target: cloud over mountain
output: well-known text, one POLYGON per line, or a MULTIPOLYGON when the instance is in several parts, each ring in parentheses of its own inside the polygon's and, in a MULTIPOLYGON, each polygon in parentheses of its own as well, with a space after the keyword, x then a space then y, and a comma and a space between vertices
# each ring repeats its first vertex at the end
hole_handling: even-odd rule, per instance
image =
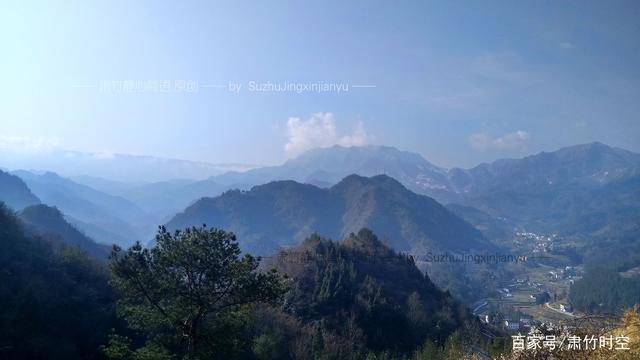
POLYGON ((328 112, 319 112, 312 115, 309 119, 305 120, 295 117, 290 117, 287 122, 287 136, 288 140, 285 146, 285 153, 288 158, 292 158, 310 149, 327 147, 335 145, 350 146, 360 146, 368 144, 372 141, 372 136, 367 133, 362 122, 358 122, 354 130, 351 134, 341 134, 337 128, 335 118, 333 114, 328 112))

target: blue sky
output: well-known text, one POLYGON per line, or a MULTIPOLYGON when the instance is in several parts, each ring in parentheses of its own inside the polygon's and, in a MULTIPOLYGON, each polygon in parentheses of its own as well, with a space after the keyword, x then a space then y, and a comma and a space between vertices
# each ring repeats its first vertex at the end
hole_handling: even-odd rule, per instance
POLYGON ((441 166, 468 166, 502 157, 515 157, 594 140, 640 152, 640 21, 640 3, 631 1, 429 2, 327 2, 322 4, 278 1, 232 2, 83 1, 36 2, 18 1, 5 5, 0 18, 0 38, 2 45, 0 105, 0 150, 34 152, 60 148, 89 152, 138 154, 227 163, 279 163, 313 146, 384 144, 419 153, 441 166), (250 91, 250 84, 339 84, 348 86, 348 91, 250 91), (229 91, 229 83, 243 85, 239 92, 229 91))

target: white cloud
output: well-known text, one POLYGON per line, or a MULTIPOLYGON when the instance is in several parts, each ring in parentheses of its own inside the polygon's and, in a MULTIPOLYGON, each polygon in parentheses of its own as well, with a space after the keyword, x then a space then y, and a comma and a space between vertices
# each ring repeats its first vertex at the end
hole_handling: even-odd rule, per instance
POLYGON ((501 136, 502 137, 493 138, 485 132, 473 134, 468 138, 471 147, 478 151, 495 150, 521 150, 527 145, 531 137, 529 133, 519 129, 518 131, 501 136))
POLYGON ((60 144, 60 140, 56 138, 46 137, 32 137, 10 136, 0 136, 0 151, 9 152, 20 154, 36 154, 49 153, 59 148, 60 144))
POLYGON ((323 147, 327 147, 335 145, 350 146, 362 146, 372 142, 372 137, 366 131, 362 122, 358 122, 353 132, 354 133, 341 135, 337 129, 334 114, 326 112, 324 113, 314 113, 309 119, 305 120, 294 117, 290 117, 287 122, 287 134, 288 140, 285 146, 285 153, 287 157, 291 158, 313 148, 323 147))

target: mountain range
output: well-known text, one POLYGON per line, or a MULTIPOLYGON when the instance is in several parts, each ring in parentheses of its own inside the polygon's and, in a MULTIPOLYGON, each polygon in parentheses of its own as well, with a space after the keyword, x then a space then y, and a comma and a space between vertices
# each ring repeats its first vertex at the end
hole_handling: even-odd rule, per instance
POLYGON ((227 190, 235 188, 248 188, 240 184, 228 185, 222 185, 210 179, 200 180, 189 180, 183 179, 131 184, 89 176, 77 176, 70 179, 75 182, 95 189, 110 195, 126 199, 132 202, 158 223, 167 221, 175 214, 202 197, 216 196, 227 190))
MULTIPOLYGON (((640 211, 638 177, 640 173, 640 154, 596 142, 567 147, 551 152, 543 152, 520 159, 504 159, 484 164, 468 169, 446 169, 433 165, 420 155, 384 146, 345 147, 337 146, 313 150, 280 166, 255 169, 242 173, 232 172, 212 177, 206 181, 219 184, 242 184, 246 187, 280 179, 289 179, 328 187, 350 174, 369 176, 384 174, 397 180, 412 191, 432 197, 441 203, 468 208, 467 215, 479 211, 501 222, 493 225, 517 226, 544 231, 556 231, 572 234, 584 232, 596 235, 606 233, 608 228, 616 228, 620 225, 627 229, 640 211), (600 226, 585 227, 591 220, 604 214, 600 226), (603 219, 615 219, 614 223, 608 223, 603 219)), ((472 216, 466 220, 478 220, 472 216)))
POLYGON ((10 211, 21 222, 24 229, 32 235, 42 238, 55 244, 64 244, 78 247, 95 259, 106 260, 109 250, 108 246, 99 244, 69 223, 66 217, 59 209, 42 204, 40 199, 35 195, 20 177, 0 171, 0 212, 10 211))
POLYGON ((398 150, 392 147, 383 146, 347 147, 336 146, 329 148, 320 148, 311 150, 279 166, 260 167, 241 172, 231 171, 205 179, 192 181, 184 180, 162 181, 140 184, 129 184, 85 176, 72 178, 73 180, 113 195, 127 198, 149 213, 159 218, 169 218, 201 197, 211 197, 216 196, 227 190, 234 189, 248 190, 253 186, 279 180, 292 180, 325 188, 330 187, 349 175, 356 174, 363 176, 386 174, 398 180, 413 191, 430 195, 442 193, 446 188, 446 170, 430 163, 418 154, 398 150))
MULTIPOLYGON (((268 236, 267 225, 280 229, 265 249, 272 249, 274 244, 291 245, 313 231, 325 232, 328 236, 338 238, 344 235, 348 224, 354 223, 350 230, 373 223, 367 212, 349 214, 343 221, 327 215, 317 215, 315 210, 326 213, 347 211, 329 207, 354 203, 348 197, 333 203, 341 186, 333 188, 350 175, 371 176, 382 174, 394 179, 410 191, 431 197, 447 206, 448 210, 472 224, 491 240, 510 238, 516 228, 596 239, 627 241, 640 231, 640 155, 596 142, 563 148, 552 152, 543 152, 520 159, 504 159, 466 169, 445 169, 432 164, 420 155, 386 146, 334 147, 314 149, 281 165, 252 169, 242 172, 233 171, 200 180, 176 180, 145 183, 135 183, 109 180, 90 175, 67 178, 51 173, 16 171, 29 186, 23 186, 10 174, 0 172, 1 198, 16 210, 41 202, 58 208, 73 225, 100 242, 127 245, 135 240, 148 241, 159 223, 191 224, 203 221, 214 225, 211 218, 202 218, 200 212, 194 210, 211 200, 200 198, 214 198, 229 190, 236 189, 246 190, 275 181, 277 185, 253 188, 250 194, 274 192, 284 196, 277 204, 283 209, 297 206, 313 215, 292 213, 290 221, 300 222, 298 226, 266 224, 250 227, 244 223, 263 221, 254 216, 270 216, 270 210, 258 215, 253 207, 244 208, 237 203, 235 210, 224 210, 215 224, 229 226, 233 224, 254 242, 268 236), (291 179, 299 184, 280 183, 291 179), (190 210, 170 219, 185 208, 190 210), (285 189, 298 189, 289 194, 285 189), (331 200, 318 200, 328 196, 331 200), (284 239, 292 234, 294 239, 284 239), (193 222, 187 218, 193 214, 193 222)), ((387 216, 374 221, 384 225, 384 231, 375 230, 384 236, 386 231, 395 235, 402 232, 387 216)), ((214 201, 227 203, 243 191, 234 191, 214 201)), ((362 194, 359 206, 373 208, 378 199, 367 202, 362 194)), ((414 248, 402 237, 398 245, 400 249, 414 248)), ((403 231, 412 226, 403 223, 403 231)))
MULTIPOLYGON (((353 173, 363 176, 387 175, 397 180, 411 191, 431 197, 444 204, 468 211, 456 213, 481 228, 486 228, 488 217, 493 219, 491 228, 484 231, 488 237, 499 233, 506 238, 517 227, 540 231, 563 231, 567 234, 587 233, 599 236, 608 232, 605 225, 587 229, 582 225, 591 221, 584 220, 606 214, 605 218, 616 218, 619 213, 633 214, 639 211, 633 202, 626 201, 622 209, 616 202, 633 196, 633 180, 640 172, 640 155, 597 142, 567 147, 551 152, 543 152, 520 159, 503 159, 466 169, 455 168, 447 169, 434 165, 420 155, 387 146, 333 147, 313 149, 281 165, 252 169, 243 172, 233 171, 196 181, 181 180, 129 185, 101 185, 104 191, 130 200, 156 219, 165 221, 201 197, 214 197, 229 189, 247 190, 254 186, 281 180, 293 180, 327 189, 353 173), (484 214, 485 221, 478 222, 479 211, 484 214), (628 184, 619 187, 615 184, 628 184)), ((97 183, 96 179, 90 180, 76 179, 90 186, 97 183)), ((630 223, 629 216, 625 216, 621 225, 627 229, 630 223)))
POLYGON ((315 232, 337 240, 363 228, 369 228, 383 237, 392 248, 401 251, 423 252, 429 249, 443 249, 455 251, 482 250, 491 248, 491 244, 474 228, 431 198, 413 193, 393 178, 383 175, 368 178, 357 175, 350 175, 329 189, 290 180, 273 182, 253 187, 250 191, 232 190, 214 198, 203 198, 187 208, 166 224, 169 229, 178 229, 205 224, 230 230, 238 235, 243 250, 256 254, 267 255, 279 248, 295 245, 315 232))
POLYGON ((638 174, 640 166, 640 154, 596 142, 567 147, 551 152, 543 152, 520 159, 503 159, 479 165, 469 169, 454 168, 448 169, 434 165, 418 154, 401 150, 387 146, 377 146, 345 147, 337 145, 332 147, 313 149, 279 166, 258 168, 242 172, 229 172, 211 177, 207 180, 224 185, 255 185, 277 180, 294 180, 299 182, 332 185, 351 174, 370 176, 384 174, 394 178, 413 191, 431 196, 443 202, 450 202, 478 194, 507 189, 522 189, 527 187, 543 185, 555 187, 575 183, 597 185, 638 174))
POLYGON ((377 146, 345 147, 337 145, 329 148, 318 148, 310 150, 280 166, 266 167, 249 170, 245 172, 230 172, 220 175, 211 177, 210 180, 226 185, 240 184, 255 185, 277 180, 293 180, 301 182, 332 185, 338 182, 350 174, 357 174, 363 176, 371 176, 385 174, 396 179, 412 190, 425 189, 434 189, 443 190, 447 188, 447 171, 430 163, 419 154, 399 150, 393 147, 385 146, 377 146))
POLYGON ((561 149, 554 152, 545 152, 520 159, 499 160, 489 164, 483 164, 468 170, 453 169, 449 172, 452 186, 458 196, 458 203, 476 208, 494 217, 534 230, 560 233, 566 235, 591 235, 603 238, 617 237, 635 227, 640 219, 640 154, 635 153, 598 143, 590 143, 561 149))

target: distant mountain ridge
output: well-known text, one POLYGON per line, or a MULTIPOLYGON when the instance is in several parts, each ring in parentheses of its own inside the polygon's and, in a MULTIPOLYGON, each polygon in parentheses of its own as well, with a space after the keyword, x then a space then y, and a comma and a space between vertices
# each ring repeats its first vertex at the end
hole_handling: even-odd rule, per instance
POLYGON ((18 211, 28 206, 38 204, 40 203, 40 199, 37 198, 22 180, 18 177, 9 173, 0 170, 0 201, 4 203, 14 211, 18 211))
POLYGON ((420 155, 412 152, 402 151, 390 146, 373 146, 345 147, 337 145, 327 148, 318 148, 310 150, 295 158, 284 163, 283 165, 253 169, 245 172, 231 172, 211 177, 211 181, 228 185, 235 184, 254 185, 279 180, 293 180, 306 183, 315 182, 334 184, 351 174, 357 174, 362 176, 387 175, 398 180, 411 189, 423 188, 446 189, 447 177, 447 171, 430 163, 420 155))
POLYGON ((413 191, 434 197, 442 202, 448 202, 454 199, 460 199, 470 192, 491 190, 493 188, 515 187, 537 182, 567 183, 579 178, 588 181, 606 182, 619 177, 640 173, 640 154, 608 146, 598 142, 567 147, 551 152, 543 152, 520 159, 502 159, 489 163, 484 163, 469 169, 454 168, 446 169, 432 164, 419 154, 401 150, 388 146, 377 146, 345 147, 337 145, 332 147, 313 149, 281 165, 254 169, 244 172, 230 172, 212 177, 208 180, 223 185, 239 184, 250 186, 278 180, 293 180, 306 183, 316 182, 330 184, 334 184, 350 174, 357 174, 362 176, 387 175, 394 178, 413 191))
POLYGON ((413 193, 394 179, 383 175, 368 178, 352 174, 329 189, 325 189, 292 181, 277 181, 254 187, 249 191, 229 191, 215 198, 204 198, 196 202, 166 224, 169 229, 179 229, 205 223, 209 226, 227 229, 237 234, 244 250, 252 253, 266 255, 279 248, 295 245, 314 232, 332 238, 341 238, 362 228, 369 228, 391 242, 387 244, 396 250, 420 252, 437 248, 460 251, 487 249, 492 247, 476 229, 450 212, 431 198, 413 193))
POLYGON ((610 147, 598 142, 562 148, 553 152, 543 152, 520 159, 502 159, 486 164, 482 164, 467 170, 453 168, 449 172, 450 187, 459 193, 469 193, 544 185, 553 187, 576 183, 598 185, 626 177, 640 174, 640 154, 621 149, 610 147))
POLYGON ((640 215, 640 154, 598 143, 591 143, 564 148, 550 153, 544 152, 521 159, 499 160, 489 164, 483 164, 468 170, 450 170, 453 187, 460 194, 456 202, 475 207, 495 217, 504 218, 527 227, 544 231, 558 232, 567 235, 579 234, 611 238, 633 230, 640 215))
POLYGON ((144 211, 130 201, 120 197, 109 195, 84 185, 76 183, 53 172, 35 173, 20 170, 12 173, 19 176, 38 197, 46 204, 58 207, 68 218, 71 223, 99 242, 109 244, 117 243, 121 245, 128 245, 148 234, 144 225, 154 229, 144 211))
POLYGON ((66 220, 64 215, 56 208, 42 204, 39 198, 34 195, 22 179, 15 175, 0 171, 0 212, 6 212, 6 206, 23 222, 29 232, 57 244, 64 244, 78 247, 94 258, 102 261, 106 260, 110 247, 98 244, 77 229, 66 220))
MULTIPOLYGON (((101 209, 81 206, 77 203, 68 209, 60 200, 78 199, 78 194, 70 190, 58 191, 57 202, 46 196, 45 203, 59 206, 76 226, 100 241, 112 240, 123 244, 151 236, 158 223, 166 222, 175 214, 203 197, 215 197, 230 189, 248 190, 255 186, 281 180, 292 180, 328 189, 352 173, 364 176, 387 175, 397 180, 411 191, 432 197, 443 204, 461 205, 459 214, 481 229, 491 222, 502 229, 484 234, 507 233, 515 226, 550 231, 565 229, 570 233, 585 233, 600 235, 620 225, 624 232, 635 232, 630 224, 639 210, 633 201, 637 188, 637 182, 633 180, 640 172, 640 154, 612 147, 597 142, 567 147, 551 152, 543 152, 520 159, 504 159, 479 165, 469 169, 447 169, 435 166, 418 154, 399 150, 390 146, 334 147, 313 149, 281 165, 253 169, 243 172, 232 171, 202 180, 176 180, 151 183, 126 183, 87 176, 74 177, 73 181, 129 203, 124 208, 113 207, 114 201, 89 201, 101 209), (612 223, 586 227, 579 225, 606 218, 614 219, 612 223), (108 210, 98 218, 115 220, 96 224, 94 220, 101 211, 108 210), (503 224, 490 220, 486 216, 502 219, 503 224)), ((39 195, 38 186, 32 186, 35 195, 39 195)), ((24 204, 34 204, 32 199, 24 204)))
POLYGON ((204 162, 160 157, 112 153, 91 153, 58 149, 54 149, 49 152, 34 154, 22 154, 0 150, 0 164, 4 167, 12 169, 31 169, 52 171, 68 176, 77 176, 86 175, 132 183, 165 181, 179 178, 200 180, 215 175, 235 170, 245 170, 257 167, 257 165, 247 164, 215 164, 204 162))
MULTIPOLYGON (((486 215, 501 218, 511 226, 517 226, 544 231, 560 231, 566 229, 566 234, 581 233, 600 235, 616 226, 606 225, 585 227, 580 224, 591 223, 593 218, 610 218, 626 232, 630 231, 633 217, 640 212, 640 208, 624 198, 633 198, 638 191, 634 178, 640 175, 640 154, 595 142, 562 148, 552 152, 543 152, 520 159, 503 159, 466 169, 455 168, 446 169, 435 166, 418 154, 383 146, 344 147, 336 146, 312 150, 280 166, 250 170, 244 173, 229 173, 212 177, 208 181, 220 184, 243 184, 243 188, 274 180, 287 179, 329 187, 337 182, 337 178, 353 173, 365 176, 384 174, 396 179, 412 191, 432 197, 444 204, 456 204, 477 208, 486 215), (601 192, 606 192, 608 197, 602 197, 601 192), (626 204, 624 208, 615 204, 626 204), (627 184, 619 187, 615 184, 627 184)), ((481 227, 476 211, 468 220, 481 227)), ((474 211, 465 211, 459 214, 472 215, 474 211)), ((503 227, 498 232, 506 232, 503 227)))

